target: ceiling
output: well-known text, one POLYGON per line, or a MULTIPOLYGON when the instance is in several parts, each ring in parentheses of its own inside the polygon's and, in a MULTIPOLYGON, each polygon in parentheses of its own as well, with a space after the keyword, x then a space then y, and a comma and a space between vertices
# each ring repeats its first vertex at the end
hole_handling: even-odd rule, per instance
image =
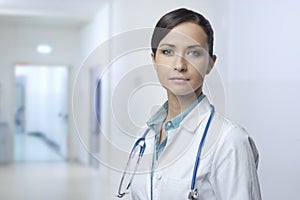
POLYGON ((107 0, 0 0, 0 23, 35 23, 60 25, 81 26, 85 24, 91 20, 95 16, 97 12, 100 8, 107 0))

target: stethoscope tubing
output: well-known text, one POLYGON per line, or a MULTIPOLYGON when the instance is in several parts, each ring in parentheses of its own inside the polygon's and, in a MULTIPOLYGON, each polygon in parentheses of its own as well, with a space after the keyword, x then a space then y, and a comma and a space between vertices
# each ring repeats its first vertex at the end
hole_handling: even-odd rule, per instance
MULTIPOLYGON (((140 138, 135 142, 133 147, 131 151, 124 171, 121 179, 118 191, 117 197, 121 198, 127 193, 130 186, 132 182, 141 159, 142 158, 146 148, 146 144, 145 139, 150 130, 149 126, 145 131, 142 137, 140 138), (135 154, 136 151, 138 146, 140 146, 140 150, 138 155, 138 159, 135 167, 129 182, 126 188, 125 192, 121 193, 121 187, 123 183, 125 175, 128 173, 127 171, 131 160, 135 154)), ((205 142, 206 136, 212 120, 215 110, 214 106, 211 105, 211 112, 208 120, 205 127, 201 140, 199 144, 195 162, 192 177, 191 186, 191 190, 189 194, 189 198, 192 199, 197 199, 198 193, 197 189, 195 189, 196 178, 198 170, 200 163, 200 159, 203 146, 205 142)))
POLYGON ((136 141, 131 151, 124 171, 119 185, 117 197, 121 198, 126 194, 128 193, 128 190, 132 182, 138 167, 141 159, 143 156, 144 152, 146 148, 145 138, 148 133, 150 130, 150 128, 147 128, 144 133, 143 136, 136 141), (125 192, 121 192, 121 187, 122 187, 125 176, 128 172, 128 168, 133 157, 134 156, 138 146, 140 146, 140 150, 139 152, 138 159, 133 172, 131 176, 128 184, 126 188, 125 192))
POLYGON ((203 146, 208 132, 208 130, 210 126, 212 119, 214 115, 215 110, 214 106, 211 105, 211 109, 212 109, 208 120, 206 124, 205 129, 203 133, 203 135, 199 144, 199 145, 195 161, 193 173, 192 177, 191 186, 191 192, 196 193, 197 193, 197 190, 195 188, 196 178, 198 170, 200 163, 200 159, 203 146))

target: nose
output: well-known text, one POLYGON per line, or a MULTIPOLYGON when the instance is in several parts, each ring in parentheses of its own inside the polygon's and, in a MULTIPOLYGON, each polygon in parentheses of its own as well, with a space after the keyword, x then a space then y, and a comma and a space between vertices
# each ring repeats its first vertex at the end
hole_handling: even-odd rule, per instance
POLYGON ((187 70, 186 59, 181 55, 177 55, 176 54, 175 59, 173 66, 174 70, 177 70, 178 72, 182 72, 187 70))

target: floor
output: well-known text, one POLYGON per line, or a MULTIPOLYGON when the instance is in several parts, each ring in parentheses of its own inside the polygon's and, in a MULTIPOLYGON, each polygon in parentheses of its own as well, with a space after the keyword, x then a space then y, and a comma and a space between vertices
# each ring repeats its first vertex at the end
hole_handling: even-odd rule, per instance
POLYGON ((33 135, 35 134, 16 133, 14 137, 15 145, 14 157, 16 162, 55 162, 64 161, 64 159, 48 141, 43 137, 37 134, 33 135))
POLYGON ((90 167, 74 163, 67 163, 51 145, 42 138, 38 136, 22 134, 15 134, 15 159, 14 164, 0 164, 0 200, 101 200, 101 190, 100 186, 101 178, 100 171, 90 167))
POLYGON ((89 167, 76 164, 68 164, 64 162, 54 162, 50 163, 22 163, 10 165, 0 165, 0 199, 3 200, 98 200, 102 199, 101 194, 100 182, 101 178, 99 171, 89 167))

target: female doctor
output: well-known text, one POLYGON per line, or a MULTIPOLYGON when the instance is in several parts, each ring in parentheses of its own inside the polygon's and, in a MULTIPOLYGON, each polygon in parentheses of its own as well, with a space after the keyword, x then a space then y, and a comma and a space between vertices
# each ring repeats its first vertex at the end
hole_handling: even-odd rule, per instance
POLYGON ((145 142, 146 149, 139 168, 141 173, 136 173, 128 190, 130 199, 137 200, 165 200, 169 199, 176 200, 192 199, 211 200, 261 200, 259 183, 257 173, 258 153, 254 143, 244 129, 218 114, 202 91, 204 78, 212 69, 217 58, 213 53, 213 30, 208 20, 198 13, 182 8, 167 13, 159 20, 154 30, 151 42, 152 52, 151 56, 159 81, 166 91, 168 99, 162 106, 148 121, 145 142))

